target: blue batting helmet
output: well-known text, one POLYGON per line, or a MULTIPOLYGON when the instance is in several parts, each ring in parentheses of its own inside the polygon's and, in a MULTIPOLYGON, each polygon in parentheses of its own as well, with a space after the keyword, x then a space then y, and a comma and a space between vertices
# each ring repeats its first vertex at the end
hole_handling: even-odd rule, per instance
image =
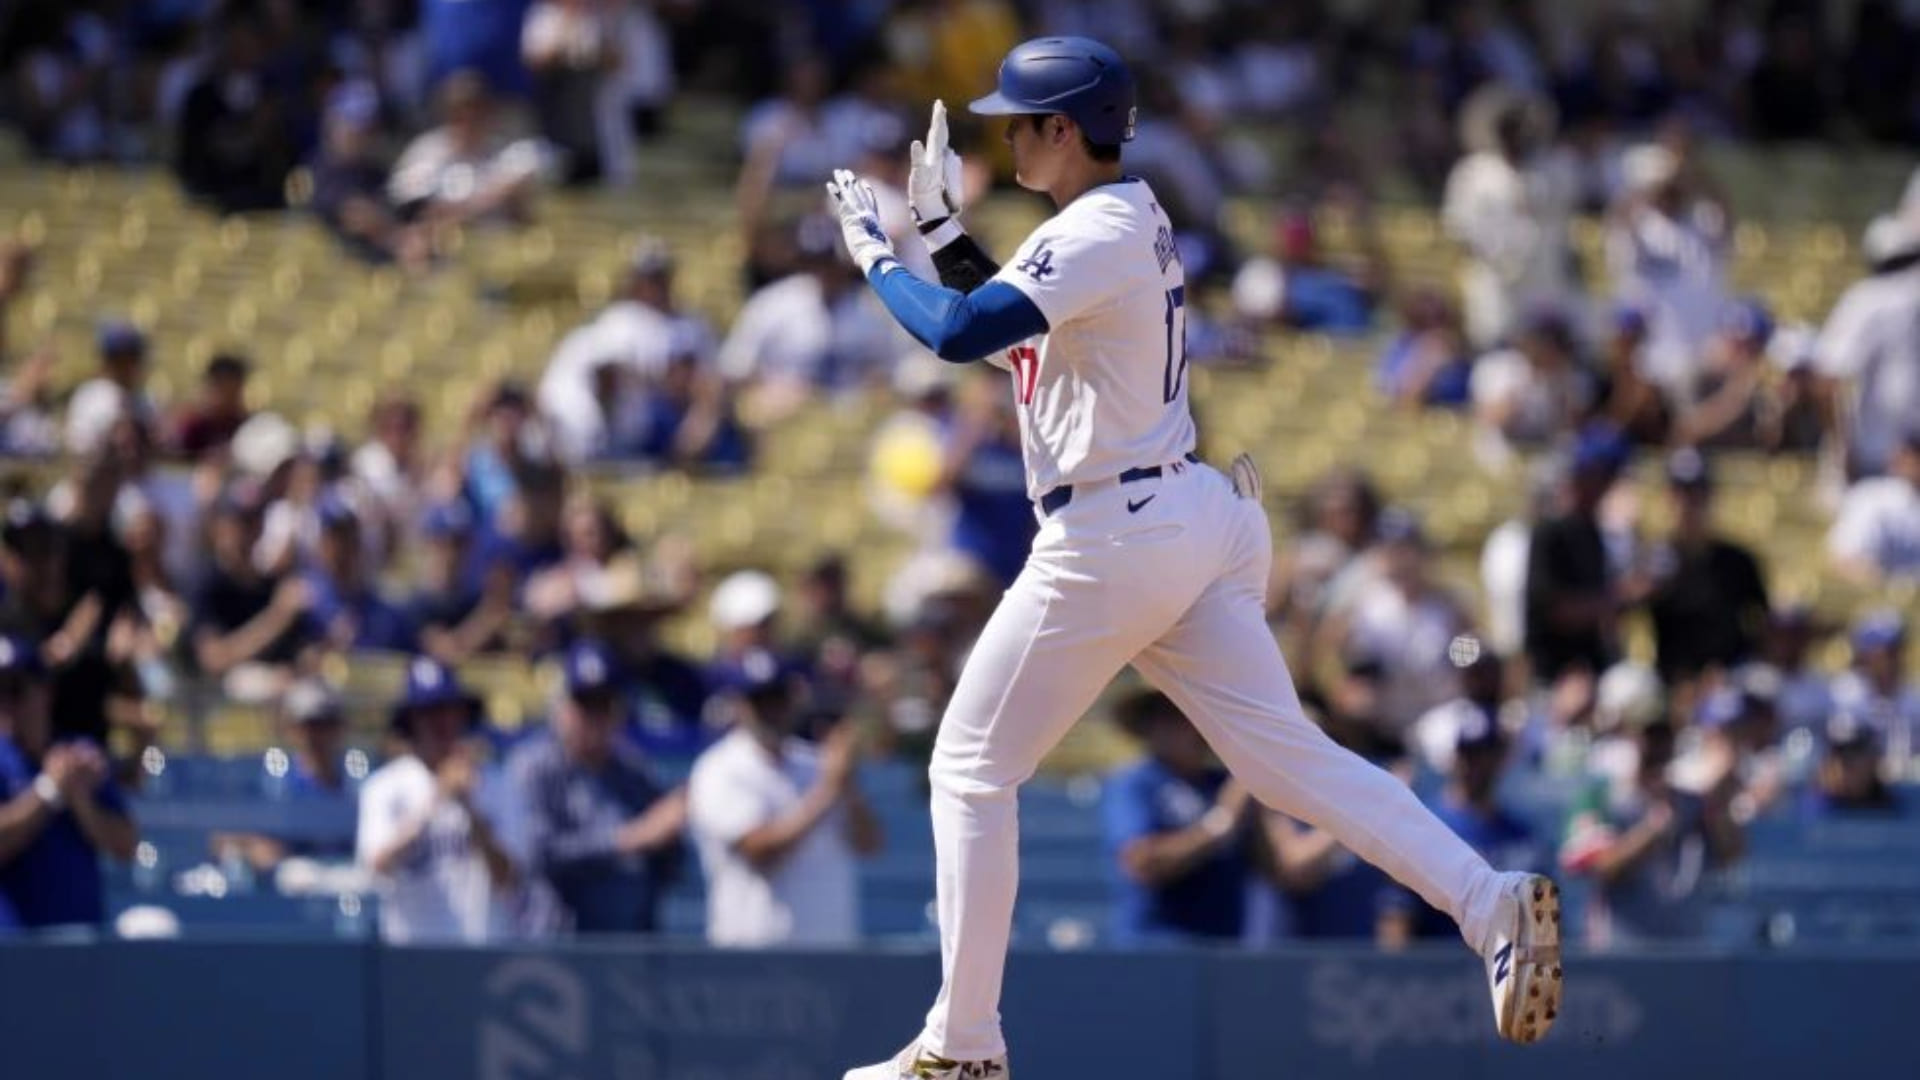
POLYGON ((1032 39, 1013 48, 1001 63, 996 91, 971 103, 969 111, 981 115, 1033 115, 1060 114, 1069 115, 1095 145, 1116 145, 1134 138, 1135 112, 1135 84, 1122 58, 1112 48, 1089 38, 1067 36, 1032 39))

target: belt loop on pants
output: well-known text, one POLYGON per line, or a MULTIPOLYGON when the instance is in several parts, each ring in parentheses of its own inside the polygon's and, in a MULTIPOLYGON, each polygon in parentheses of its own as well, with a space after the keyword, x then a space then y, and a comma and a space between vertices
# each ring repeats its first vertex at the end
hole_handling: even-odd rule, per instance
MULTIPOLYGON (((1042 494, 1037 501, 1042 516, 1050 516, 1070 503, 1074 495, 1074 485, 1060 485, 1042 494)), ((1118 475, 1117 480, 1121 485, 1138 481, 1159 478, 1170 468, 1177 472, 1181 469, 1181 462, 1175 462, 1168 466, 1155 465, 1126 469, 1118 475)), ((1185 463, 1197 464, 1201 461, 1196 452, 1189 451, 1181 460, 1185 463)))

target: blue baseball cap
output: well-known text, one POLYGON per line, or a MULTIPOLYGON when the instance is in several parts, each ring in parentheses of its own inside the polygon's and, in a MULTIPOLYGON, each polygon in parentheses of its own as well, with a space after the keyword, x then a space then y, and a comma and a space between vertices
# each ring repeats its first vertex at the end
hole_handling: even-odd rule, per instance
POLYGON ((393 705, 390 718, 393 726, 403 732, 407 731, 412 714, 419 710, 451 704, 462 705, 469 710, 471 724, 478 725, 483 707, 479 698, 464 688, 454 670, 437 660, 423 655, 412 658, 407 666, 404 690, 399 700, 393 705))
POLYGON ((139 328, 126 320, 115 319, 102 322, 97 329, 97 346, 100 353, 111 356, 146 352, 147 339, 139 328))
POLYGON ((1631 302, 1622 302, 1615 306, 1612 313, 1612 324, 1615 334, 1641 336, 1648 332, 1649 324, 1648 312, 1644 306, 1631 302))
POLYGON ((591 697, 611 696, 619 690, 618 661, 609 648, 600 640, 587 638, 576 641, 564 654, 562 664, 564 685, 568 696, 576 699, 591 697))
POLYGON ((755 648, 746 652, 736 659, 720 663, 710 672, 716 689, 750 698, 763 696, 773 692, 786 692, 792 689, 794 681, 804 675, 804 669, 796 663, 767 650, 755 648))
POLYGON ((1602 420, 1584 426, 1574 439, 1570 454, 1570 465, 1576 471, 1603 469, 1610 472, 1617 472, 1627 464, 1631 451, 1628 441, 1616 427, 1602 420))
POLYGON ((1851 643, 1854 651, 1874 651, 1898 647, 1905 637, 1906 628, 1902 618, 1895 610, 1883 609, 1866 614, 1854 625, 1851 636, 1851 643))
POLYGON ((423 534, 429 539, 439 540, 464 538, 470 536, 474 529, 474 518, 471 511, 463 501, 454 500, 434 504, 427 509, 422 521, 423 534))
POLYGON ((1722 332, 1735 339, 1752 344, 1757 348, 1764 348, 1772 337, 1775 325, 1772 314, 1763 301, 1756 297, 1749 296, 1740 298, 1730 303, 1721 320, 1722 332))

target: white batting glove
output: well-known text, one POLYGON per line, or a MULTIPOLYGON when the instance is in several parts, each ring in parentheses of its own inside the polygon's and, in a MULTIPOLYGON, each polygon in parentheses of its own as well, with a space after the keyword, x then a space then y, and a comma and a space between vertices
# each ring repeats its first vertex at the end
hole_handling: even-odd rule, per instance
POLYGON ((889 260, 897 261, 893 248, 880 223, 877 198, 871 186, 848 170, 842 169, 834 171, 834 178, 825 185, 843 230, 843 238, 852 259, 864 275, 877 264, 889 260))
POLYGON ((915 140, 910 147, 910 167, 907 187, 909 204, 916 223, 921 225, 938 220, 957 216, 963 209, 963 179, 961 157, 949 147, 947 115, 943 100, 935 100, 925 141, 915 140))

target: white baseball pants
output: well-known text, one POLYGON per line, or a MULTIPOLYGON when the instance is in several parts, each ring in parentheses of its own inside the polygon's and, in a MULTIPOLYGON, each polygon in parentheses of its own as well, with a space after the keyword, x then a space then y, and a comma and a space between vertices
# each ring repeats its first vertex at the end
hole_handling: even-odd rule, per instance
POLYGON ((1305 715, 1262 610, 1273 544, 1264 512, 1256 501, 1237 497, 1226 477, 1208 466, 1182 463, 1154 479, 1077 486, 1071 502, 1044 520, 1026 567, 1006 594, 973 649, 941 723, 930 771, 944 981, 920 1042, 926 1050, 958 1061, 982 1060, 1006 1052, 998 1011, 1018 878, 1017 789, 1122 667, 1130 662, 1187 714, 1234 775, 1265 805, 1318 826, 1456 919, 1470 945, 1483 942, 1497 890, 1497 874, 1393 776, 1336 745, 1305 715))

